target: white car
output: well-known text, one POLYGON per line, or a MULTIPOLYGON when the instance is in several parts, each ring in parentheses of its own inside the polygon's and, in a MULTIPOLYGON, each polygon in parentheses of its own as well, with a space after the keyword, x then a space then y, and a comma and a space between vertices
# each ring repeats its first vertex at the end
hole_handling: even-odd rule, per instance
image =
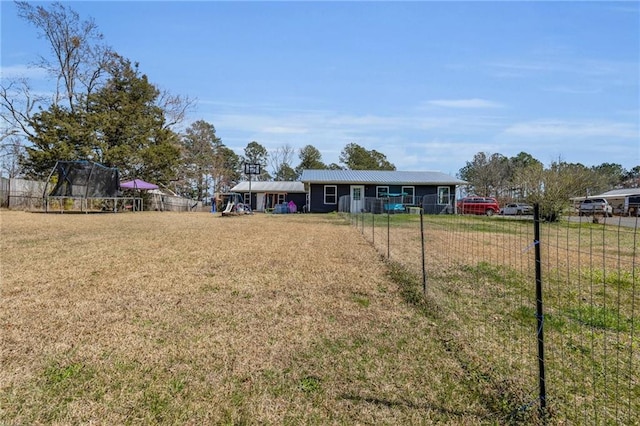
POLYGON ((533 206, 523 203, 511 203, 506 205, 501 209, 500 214, 503 215, 528 215, 533 214, 533 206))
POLYGON ((589 199, 586 199, 581 202, 579 208, 579 216, 587 215, 602 214, 612 218, 613 213, 613 209, 606 199, 600 198, 593 198, 589 199))

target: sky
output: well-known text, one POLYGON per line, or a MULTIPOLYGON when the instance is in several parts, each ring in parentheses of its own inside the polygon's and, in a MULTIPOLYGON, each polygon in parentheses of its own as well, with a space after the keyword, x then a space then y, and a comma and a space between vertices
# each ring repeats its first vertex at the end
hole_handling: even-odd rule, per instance
MULTIPOLYGON (((512 157, 525 151, 546 165, 558 160, 590 166, 615 162, 628 170, 640 164, 640 2, 506 1, 489 2, 381 1, 204 1, 184 2, 156 1, 62 2, 85 18, 93 18, 106 41, 116 52, 139 64, 139 68, 157 88, 197 100, 184 125, 201 119, 215 126, 217 136, 240 156, 249 142, 256 141, 272 152, 286 146, 298 149, 310 144, 319 150, 325 163, 339 163, 340 153, 350 142, 381 153, 401 171, 440 171, 454 176, 479 152, 512 157)), ((53 87, 46 75, 31 66, 40 55, 49 55, 49 47, 35 28, 18 17, 14 3, 1 0, 1 70, 2 81, 17 76, 27 76, 35 87, 53 87)))

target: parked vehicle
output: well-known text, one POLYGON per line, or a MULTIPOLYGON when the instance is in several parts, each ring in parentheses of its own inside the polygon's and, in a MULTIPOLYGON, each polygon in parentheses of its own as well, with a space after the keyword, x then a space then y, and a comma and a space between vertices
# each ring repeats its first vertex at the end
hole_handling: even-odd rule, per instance
POLYGON ((472 197, 466 197, 458 201, 457 206, 457 212, 463 214, 482 214, 490 216, 501 211, 496 199, 491 197, 472 197))
POLYGON ((624 214, 630 216, 636 216, 636 217, 640 216, 640 195, 627 196, 625 202, 624 214))
POLYGON ((590 199, 586 199, 581 202, 579 208, 579 216, 587 215, 602 214, 611 217, 613 214, 613 209, 606 199, 600 198, 594 198, 590 199))
POLYGON ((531 205, 524 203, 509 203, 503 207, 500 211, 500 215, 528 215, 533 214, 533 208, 531 205))

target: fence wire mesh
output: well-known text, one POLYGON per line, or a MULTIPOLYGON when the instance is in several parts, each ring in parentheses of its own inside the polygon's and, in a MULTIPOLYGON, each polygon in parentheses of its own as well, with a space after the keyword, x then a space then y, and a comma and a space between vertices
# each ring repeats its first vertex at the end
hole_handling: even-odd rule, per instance
POLYGON ((640 424, 640 322, 638 318, 638 218, 601 218, 596 222, 588 217, 570 217, 554 223, 541 223, 539 245, 543 309, 545 368, 545 412, 540 412, 541 401, 536 296, 534 221, 532 216, 428 215, 400 214, 383 210, 364 209, 346 214, 351 222, 378 251, 392 262, 419 276, 426 276, 425 294, 441 324, 440 337, 457 359, 467 374, 475 375, 494 392, 492 398, 516 420, 539 420, 546 415, 555 424, 640 424))

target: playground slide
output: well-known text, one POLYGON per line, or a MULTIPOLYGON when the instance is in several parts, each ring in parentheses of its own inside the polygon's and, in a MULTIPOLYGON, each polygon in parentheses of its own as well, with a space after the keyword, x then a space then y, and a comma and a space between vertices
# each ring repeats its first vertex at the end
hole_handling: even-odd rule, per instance
POLYGON ((223 215, 226 214, 231 213, 231 211, 233 207, 234 204, 232 202, 228 202, 228 203, 225 209, 222 213, 223 215))

